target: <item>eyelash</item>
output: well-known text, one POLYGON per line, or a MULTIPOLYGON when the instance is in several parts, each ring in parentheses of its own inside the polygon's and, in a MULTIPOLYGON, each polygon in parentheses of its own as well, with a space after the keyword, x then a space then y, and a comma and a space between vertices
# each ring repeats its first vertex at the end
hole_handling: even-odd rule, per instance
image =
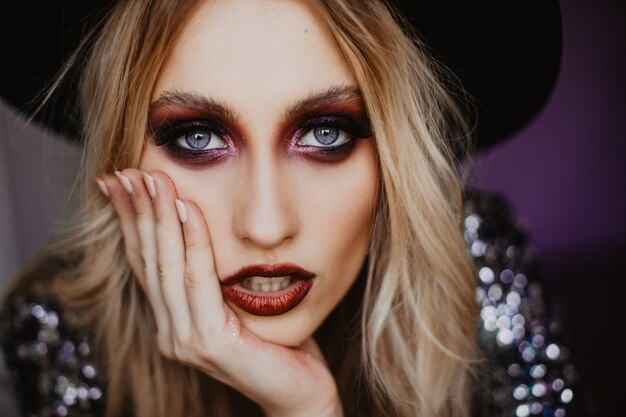
MULTIPOLYGON (((187 163, 193 163, 203 164, 209 162, 218 162, 232 152, 233 142, 229 133, 222 125, 209 119, 191 119, 193 120, 171 121, 161 123, 160 127, 152 132, 154 143, 158 146, 165 146, 170 154, 175 158, 187 163), (202 149, 188 149, 176 144, 183 136, 194 132, 208 132, 212 135, 216 135, 228 145, 224 148, 202 149)), ((349 115, 325 115, 307 119, 289 133, 291 148, 295 154, 301 153, 312 156, 317 159, 332 161, 340 159, 352 149, 357 139, 363 139, 371 136, 368 126, 349 115), (306 135, 313 132, 317 128, 326 128, 337 129, 349 137, 346 141, 336 146, 324 146, 302 145, 297 143, 306 135)))
POLYGON ((294 136, 296 136, 295 142, 297 147, 306 148, 312 148, 322 150, 326 152, 330 152, 334 150, 339 150, 352 144, 353 146, 355 139, 364 138, 371 136, 368 128, 364 126, 356 120, 349 116, 341 116, 333 115, 331 116, 319 116, 307 120, 296 129, 294 136), (339 145, 322 146, 304 145, 297 144, 309 133, 313 133, 318 128, 325 128, 336 129, 348 136, 348 140, 339 145))
POLYGON ((152 129, 152 137, 156 146, 164 146, 171 156, 186 163, 196 163, 201 164, 213 160, 218 161, 227 156, 231 143, 228 137, 228 132, 219 124, 207 119, 193 119, 189 120, 177 120, 160 123, 158 129, 152 129), (195 132, 209 132, 213 135, 216 135, 225 141, 228 146, 225 148, 219 148, 204 150, 187 149, 177 144, 177 141, 185 135, 195 132))

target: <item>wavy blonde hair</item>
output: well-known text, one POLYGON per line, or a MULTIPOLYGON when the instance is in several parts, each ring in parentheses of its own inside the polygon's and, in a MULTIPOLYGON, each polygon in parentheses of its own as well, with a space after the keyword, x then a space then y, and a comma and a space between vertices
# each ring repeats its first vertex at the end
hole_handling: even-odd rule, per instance
MULTIPOLYGON (((469 416, 477 313, 474 297, 474 274, 461 233, 461 205, 462 185, 454 162, 457 144, 464 141, 462 116, 444 86, 440 71, 388 5, 378 0, 314 0, 316 13, 329 30, 354 73, 364 97, 374 134, 381 176, 380 195, 368 259, 358 281, 316 334, 338 383, 346 415, 416 417, 469 416)), ((231 389, 196 370, 164 358, 157 350, 155 321, 150 306, 134 278, 126 258, 123 237, 114 210, 97 189, 93 178, 120 168, 138 166, 143 147, 149 101, 162 66, 174 46, 179 33, 199 3, 187 0, 140 1, 119 1, 95 38, 82 75, 80 98, 84 129, 84 177, 83 212, 75 231, 50 249, 50 255, 71 260, 55 280, 55 289, 67 306, 81 311, 84 322, 92 331, 107 383, 106 417, 119 417, 130 403, 136 417, 253 415, 261 411, 231 389)))

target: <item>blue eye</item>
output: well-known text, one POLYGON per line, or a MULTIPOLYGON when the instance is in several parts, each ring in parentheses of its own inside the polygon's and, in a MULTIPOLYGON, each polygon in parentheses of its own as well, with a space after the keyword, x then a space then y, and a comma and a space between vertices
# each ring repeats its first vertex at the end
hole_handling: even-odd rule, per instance
POLYGON ((199 151, 214 149, 222 149, 227 147, 226 141, 214 133, 208 130, 191 130, 176 139, 175 143, 182 148, 190 150, 199 151))
POLYGON ((297 142, 298 145, 324 148, 325 147, 336 147, 344 144, 350 141, 352 137, 344 131, 336 127, 330 126, 317 126, 307 131, 297 142))

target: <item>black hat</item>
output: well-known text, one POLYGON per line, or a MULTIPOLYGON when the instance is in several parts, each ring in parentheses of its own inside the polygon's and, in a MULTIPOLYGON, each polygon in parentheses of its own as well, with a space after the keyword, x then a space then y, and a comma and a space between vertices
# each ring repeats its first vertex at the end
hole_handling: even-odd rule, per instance
MULTIPOLYGON (((475 137, 477 149, 483 149, 505 138, 525 125, 539 113, 553 89, 560 67, 562 44, 560 8, 557 0, 433 0, 427 1, 395 0, 389 2, 398 9, 421 37, 433 56, 451 70, 475 104, 477 113, 475 137)), ((31 113, 36 107, 35 99, 51 81, 86 33, 100 21, 116 0, 49 0, 42 2, 20 1, 12 3, 13 13, 3 13, 0 36, 4 44, 2 52, 2 74, 0 78, 0 96, 22 112, 31 113)), ((72 85, 75 81, 76 67, 69 71, 68 83, 50 101, 46 108, 35 116, 37 120, 70 138, 78 138, 78 117, 73 104, 72 85)))

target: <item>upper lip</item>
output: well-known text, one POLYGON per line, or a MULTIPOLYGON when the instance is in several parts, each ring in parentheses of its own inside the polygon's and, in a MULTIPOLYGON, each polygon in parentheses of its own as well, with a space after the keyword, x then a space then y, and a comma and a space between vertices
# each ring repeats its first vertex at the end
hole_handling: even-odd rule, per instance
POLYGON ((229 286, 238 283, 247 278, 255 276, 266 277, 273 277, 290 276, 299 279, 307 280, 315 277, 315 274, 302 268, 297 265, 289 263, 283 263, 279 264, 274 264, 270 265, 264 264, 249 265, 242 268, 234 274, 224 279, 220 284, 224 286, 229 286))

